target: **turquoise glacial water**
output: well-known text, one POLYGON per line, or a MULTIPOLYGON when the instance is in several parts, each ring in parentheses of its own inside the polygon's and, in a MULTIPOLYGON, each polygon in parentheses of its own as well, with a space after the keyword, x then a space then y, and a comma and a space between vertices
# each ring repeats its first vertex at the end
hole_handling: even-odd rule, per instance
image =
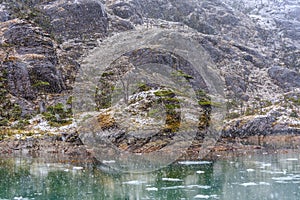
POLYGON ((81 165, 73 165, 69 163, 54 163, 41 158, 26 158, 17 156, 9 158, 0 158, 0 199, 17 199, 21 200, 30 199, 60 200, 65 199, 88 199, 103 200, 110 199, 121 200, 168 199, 172 200, 195 199, 247 200, 266 200, 270 199, 281 200, 296 200, 300 199, 300 157, 297 153, 279 154, 263 154, 231 158, 226 160, 211 162, 186 161, 182 162, 177 162, 169 166, 156 171, 145 173, 126 173, 118 172, 109 168, 110 163, 115 161, 107 162, 107 165, 99 166, 95 166, 91 164, 81 165))

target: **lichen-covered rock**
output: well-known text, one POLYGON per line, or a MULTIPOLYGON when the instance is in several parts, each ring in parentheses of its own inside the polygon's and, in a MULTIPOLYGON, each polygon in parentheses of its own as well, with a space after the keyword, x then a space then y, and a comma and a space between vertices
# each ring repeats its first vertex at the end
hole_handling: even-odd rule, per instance
POLYGON ((269 72, 270 77, 276 80, 277 84, 281 86, 283 88, 289 89, 292 87, 296 88, 300 88, 300 74, 295 71, 285 68, 277 66, 270 68, 268 72, 269 72))
POLYGON ((69 1, 55 0, 53 1, 44 3, 39 5, 38 7, 46 16, 50 18, 49 26, 49 30, 52 31, 56 38, 60 38, 63 40, 79 38, 79 39, 83 40, 91 37, 96 38, 100 38, 106 35, 108 27, 108 19, 107 14, 103 5, 100 1, 94 0, 85 0, 69 1))
POLYGON ((30 78, 27 67, 27 64, 22 62, 11 61, 9 62, 4 62, 3 65, 3 70, 5 70, 7 74, 7 80, 8 88, 11 93, 12 94, 16 96, 20 96, 26 99, 31 99, 31 100, 35 98, 35 94, 34 90, 31 86, 30 78))
POLYGON ((35 92, 40 88, 35 88, 34 86, 39 80, 48 84, 43 88, 47 92, 58 93, 65 89, 65 86, 62 75, 58 69, 59 64, 55 44, 52 40, 49 35, 44 32, 41 29, 21 20, 11 20, 1 25, 3 38, 3 43, 2 50, 4 54, 3 59, 2 70, 6 71, 8 80, 8 87, 12 94, 20 97, 32 99, 35 97, 35 92))

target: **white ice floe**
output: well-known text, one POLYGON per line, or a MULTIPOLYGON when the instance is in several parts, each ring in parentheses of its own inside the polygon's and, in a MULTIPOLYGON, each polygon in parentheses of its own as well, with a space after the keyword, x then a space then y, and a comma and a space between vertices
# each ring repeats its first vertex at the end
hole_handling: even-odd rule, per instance
POLYGON ((186 187, 182 185, 178 185, 180 186, 176 186, 162 187, 159 189, 163 190, 174 190, 181 189, 185 189, 186 187))
POLYGON ((198 199, 211 199, 209 198, 219 199, 218 195, 205 195, 199 194, 197 195, 193 198, 198 199))
POLYGON ((138 180, 133 180, 131 181, 123 182, 123 184, 134 185, 140 185, 146 182, 138 180))
POLYGON ((274 181, 277 183, 286 184, 290 182, 284 181, 274 181))
POLYGON ((271 167, 273 165, 271 163, 267 163, 256 161, 255 164, 259 165, 260 168, 263 169, 267 167, 271 167))
POLYGON ((211 187, 212 186, 204 185, 187 185, 186 188, 191 189, 192 188, 205 189, 210 189, 211 187))
POLYGON ((255 186, 259 184, 252 182, 249 182, 245 183, 239 184, 246 187, 251 186, 255 186))
POLYGON ((114 160, 103 160, 102 163, 105 164, 112 164, 117 162, 114 160))
POLYGON ((261 170, 260 172, 264 173, 273 174, 286 174, 286 170, 280 171, 273 170, 275 171, 269 170, 261 170))
POLYGON ((270 185, 270 183, 264 182, 259 182, 259 185, 270 185))
POLYGON ((199 165, 210 164, 213 162, 207 161, 182 161, 178 162, 179 164, 186 165, 199 165))
POLYGON ((299 180, 299 178, 294 176, 288 176, 284 177, 272 177, 273 180, 278 181, 286 181, 299 180))
POLYGON ((73 170, 82 170, 83 168, 84 167, 79 167, 75 166, 74 165, 73 170))
POLYGON ((287 159, 285 160, 287 161, 298 161, 298 158, 289 158, 287 159))
POLYGON ((270 167, 271 165, 271 163, 263 163, 261 166, 261 168, 270 167))
POLYGON ((211 197, 208 195, 204 195, 198 194, 200 195, 197 195, 193 198, 198 199, 208 199, 211 197))
POLYGON ((24 198, 21 196, 19 197, 15 197, 12 199, 17 200, 29 200, 29 198, 24 198))
POLYGON ((178 182, 183 181, 183 180, 175 178, 162 178, 163 181, 167 181, 178 182))
POLYGON ((164 187, 160 188, 163 190, 167 190, 182 189, 190 189, 194 188, 201 189, 210 189, 211 187, 212 186, 204 185, 180 185, 178 186, 174 186, 164 187))
POLYGON ((148 191, 158 191, 158 188, 154 187, 150 187, 145 189, 148 191))

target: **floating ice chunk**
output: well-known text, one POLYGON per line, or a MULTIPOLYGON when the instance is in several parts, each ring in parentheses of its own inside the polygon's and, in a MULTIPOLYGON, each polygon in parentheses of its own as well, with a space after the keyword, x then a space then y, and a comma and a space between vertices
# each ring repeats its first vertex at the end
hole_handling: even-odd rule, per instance
POLYGON ((175 190, 179 189, 183 189, 186 187, 182 185, 179 186, 175 186, 165 187, 161 187, 161 190, 171 190, 175 189, 175 190))
POLYGON ((249 183, 245 183, 239 184, 246 187, 249 186, 256 186, 257 184, 253 182, 247 182, 249 183))
POLYGON ((208 199, 211 197, 208 195, 204 195, 198 194, 200 195, 197 195, 193 198, 198 199, 208 199))
POLYGON ((287 184, 289 182, 283 181, 274 181, 277 183, 287 184))
POLYGON ((293 184, 299 184, 300 182, 300 181, 292 181, 293 184))
POLYGON ((180 163, 178 164, 187 165, 201 165, 206 164, 210 164, 213 162, 207 161, 181 161, 177 163, 180 163))
POLYGON ((102 163, 105 164, 112 164, 117 162, 114 160, 103 160, 102 163))
POLYGON ((137 180, 133 180, 131 181, 123 182, 123 184, 134 185, 139 185, 145 183, 144 181, 137 180))
POLYGON ((79 167, 75 166, 74 165, 73 170, 82 170, 83 168, 84 167, 79 167))
POLYGON ((259 185, 270 185, 270 183, 264 182, 259 182, 259 185))
POLYGON ((158 191, 158 188, 154 187, 150 187, 145 189, 148 191, 158 191))
POLYGON ((274 174, 286 174, 286 170, 281 171, 277 171, 265 170, 263 170, 259 171, 263 173, 274 174))
POLYGON ((296 158, 290 158, 286 159, 286 161, 298 161, 298 159, 296 158))
POLYGON ((273 180, 278 181, 291 181, 296 178, 292 176, 287 176, 285 177, 272 177, 273 180))
POLYGON ((28 198, 24 198, 21 196, 19 197, 14 197, 14 200, 30 200, 28 198))
POLYGON ((262 163, 261 166, 261 168, 270 167, 271 165, 271 163, 262 163))
POLYGON ((176 182, 183 181, 183 180, 175 178, 162 178, 163 181, 172 181, 176 182))
POLYGON ((204 185, 189 185, 185 187, 189 189, 192 188, 206 189, 210 189, 211 187, 212 186, 204 185))

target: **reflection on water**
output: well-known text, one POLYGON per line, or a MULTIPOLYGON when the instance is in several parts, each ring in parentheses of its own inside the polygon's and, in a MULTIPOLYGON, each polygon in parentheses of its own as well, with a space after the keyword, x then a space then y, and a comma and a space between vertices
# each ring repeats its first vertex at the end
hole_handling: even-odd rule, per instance
MULTIPOLYGON (((114 199, 118 200, 159 199, 213 199, 236 200, 240 199, 244 200, 251 199, 255 200, 268 199, 276 199, 287 200, 300 199, 300 156, 294 152, 287 154, 283 154, 269 155, 265 154, 240 157, 224 161, 208 162, 178 162, 166 168, 151 173, 139 174, 119 173, 110 169, 106 166, 100 166, 96 167, 91 165, 80 166, 76 166, 68 164, 50 163, 42 159, 18 158, 4 158, 0 159, 0 199, 49 199, 53 200, 68 199, 114 199)), ((113 164, 115 161, 110 161, 105 163, 108 165, 113 164)))

